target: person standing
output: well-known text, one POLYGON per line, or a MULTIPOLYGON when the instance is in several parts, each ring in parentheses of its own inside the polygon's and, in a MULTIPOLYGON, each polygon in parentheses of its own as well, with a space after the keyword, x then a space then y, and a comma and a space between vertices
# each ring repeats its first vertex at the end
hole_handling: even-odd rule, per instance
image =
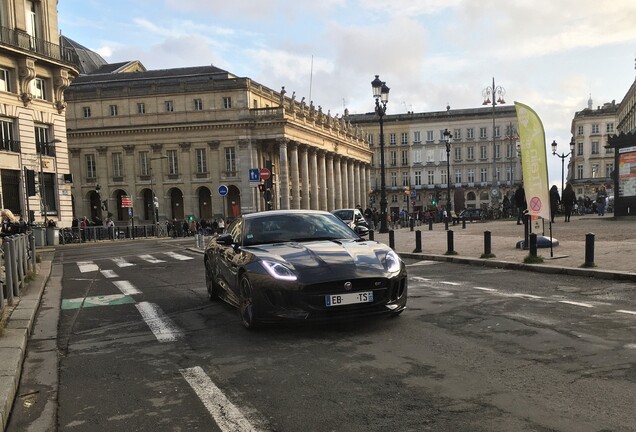
POLYGON ((514 197, 515 205, 517 208, 517 225, 521 225, 524 217, 527 206, 525 195, 525 191, 522 183, 515 192, 514 197))
POLYGON ((222 234, 224 232, 225 228, 225 222, 223 218, 219 218, 218 221, 218 230, 219 234, 222 234))
POLYGON ((570 222, 570 217, 572 213, 572 210, 577 201, 576 196, 571 183, 568 183, 563 191, 562 202, 564 206, 565 216, 565 222, 570 222))
POLYGON ((607 199, 608 196, 606 191, 605 186, 602 185, 599 189, 597 193, 596 203, 597 205, 597 212, 598 216, 604 216, 607 199))
POLYGON ((557 211, 559 205, 561 201, 561 198, 559 194, 558 189, 556 185, 553 185, 550 190, 549 193, 550 199, 551 221, 553 223, 555 222, 555 218, 557 211))

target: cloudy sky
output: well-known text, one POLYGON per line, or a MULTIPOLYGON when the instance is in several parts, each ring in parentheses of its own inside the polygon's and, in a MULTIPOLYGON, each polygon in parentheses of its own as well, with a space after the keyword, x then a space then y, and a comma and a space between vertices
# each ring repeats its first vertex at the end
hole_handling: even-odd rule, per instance
MULTIPOLYGON (((636 77, 636 1, 630 0, 324 0, 59 0, 59 28, 62 34, 99 53, 109 62, 140 60, 149 70, 213 64, 239 76, 249 77, 275 90, 285 87, 289 95, 294 90, 299 98, 306 97, 333 115, 343 112, 346 106, 351 113, 371 112, 374 104, 370 83, 376 74, 391 88, 388 114, 445 110, 448 103, 454 109, 479 107, 483 101, 482 90, 494 81, 506 89, 506 102, 520 101, 533 107, 544 123, 547 146, 556 139, 560 151, 568 151, 571 122, 575 112, 585 108, 591 94, 595 107, 614 100, 619 103, 636 77)), ((548 149, 549 173, 551 181, 560 185, 561 163, 548 149)))

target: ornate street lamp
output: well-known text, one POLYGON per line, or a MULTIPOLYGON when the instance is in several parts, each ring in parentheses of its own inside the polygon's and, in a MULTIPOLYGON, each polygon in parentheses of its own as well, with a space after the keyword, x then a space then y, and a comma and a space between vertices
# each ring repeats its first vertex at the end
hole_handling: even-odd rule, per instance
POLYGON ((563 196, 564 186, 564 160, 568 157, 573 154, 575 146, 574 138, 572 138, 570 144, 570 152, 566 154, 565 153, 559 154, 556 152, 557 148, 557 144, 555 140, 554 139, 551 145, 552 150, 552 154, 560 158, 561 158, 562 164, 562 178, 561 193, 561 197, 563 196))
POLYGON ((493 76, 492 86, 488 86, 481 92, 484 98, 483 105, 488 105, 492 104, 492 115, 493 119, 492 142, 493 149, 492 153, 493 161, 493 181, 490 193, 492 206, 495 208, 498 202, 500 192, 498 186, 498 182, 496 166, 495 120, 495 108, 497 104, 505 104, 504 96, 505 94, 505 89, 500 86, 496 86, 494 77, 493 76))
POLYGON ((451 218, 451 190, 450 157, 450 148, 452 135, 448 129, 445 129, 443 133, 444 138, 446 147, 447 163, 447 202, 446 206, 447 210, 447 219, 451 218))
POLYGON ((159 235, 158 234, 158 199, 155 193, 153 181, 152 161, 155 160, 167 159, 169 156, 164 155, 155 157, 150 158, 150 175, 152 198, 152 202, 153 224, 155 232, 155 236, 159 235))
POLYGON ((388 233, 387 214, 387 201, 386 194, 385 171, 384 139, 383 122, 383 118, 386 112, 386 106, 390 89, 385 85, 387 84, 379 79, 379 75, 375 75, 375 79, 371 83, 375 100, 375 111, 379 117, 380 131, 379 140, 380 138, 380 165, 381 187, 380 212, 380 226, 379 233, 388 233))

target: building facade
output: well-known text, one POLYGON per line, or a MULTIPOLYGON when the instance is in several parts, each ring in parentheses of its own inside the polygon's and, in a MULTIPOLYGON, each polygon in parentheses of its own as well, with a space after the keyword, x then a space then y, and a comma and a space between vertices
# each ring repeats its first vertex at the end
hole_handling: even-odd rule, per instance
POLYGON ((614 188, 615 216, 634 216, 636 213, 636 80, 628 90, 620 104, 618 112, 618 134, 609 140, 609 144, 613 150, 615 158, 614 163, 616 168, 613 180, 614 188))
MULTIPOLYGON (((458 212, 464 208, 482 208, 503 203, 506 196, 510 200, 514 191, 522 182, 521 162, 518 151, 517 120, 514 106, 499 106, 494 110, 490 108, 463 109, 424 113, 384 115, 385 179, 389 214, 398 213, 402 210, 413 211, 445 208, 448 198, 448 174, 445 130, 450 132, 450 178, 452 210, 458 212)), ((373 114, 351 116, 351 122, 364 128, 368 135, 369 144, 373 152, 371 180, 369 193, 371 203, 379 209, 380 201, 380 142, 378 116, 373 114)))
POLYGON ((57 22, 57 0, 32 0, 16 1, 0 0, 0 128, 2 135, 0 143, 0 207, 5 208, 31 222, 44 222, 48 220, 69 224, 72 218, 71 180, 66 141, 66 129, 64 92, 74 78, 78 75, 77 60, 72 51, 67 51, 60 46, 57 22))
POLYGON ((77 78, 66 91, 68 136, 71 170, 74 175, 73 192, 75 217, 100 218, 111 217, 120 225, 133 219, 137 224, 176 219, 198 219, 227 218, 267 209, 312 209, 329 210, 366 204, 370 173, 371 152, 361 130, 342 119, 334 118, 302 99, 297 102, 295 94, 287 95, 285 89, 275 91, 247 78, 238 77, 213 66, 146 71, 141 65, 105 66, 77 78), (270 178, 263 183, 258 172, 271 172, 270 178), (121 204, 130 200, 132 209, 121 204), (157 216, 152 215, 157 206, 157 216))
POLYGON ((594 109, 590 98, 587 108, 575 113, 571 128, 572 137, 575 147, 569 161, 567 179, 572 185, 577 197, 595 199, 598 190, 602 184, 608 189, 608 195, 612 195, 613 184, 612 175, 615 169, 615 158, 614 149, 608 145, 609 139, 617 133, 617 115, 619 107, 614 101, 605 104, 594 109))

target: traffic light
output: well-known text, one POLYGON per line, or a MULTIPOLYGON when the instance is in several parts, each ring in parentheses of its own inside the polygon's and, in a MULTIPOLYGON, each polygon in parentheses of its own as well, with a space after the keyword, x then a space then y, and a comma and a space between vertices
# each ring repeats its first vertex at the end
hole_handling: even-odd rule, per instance
POLYGON ((265 185, 263 183, 259 183, 258 186, 259 191, 262 192, 265 190, 265 185))
POLYGON ((405 195, 408 195, 406 196, 410 195, 410 186, 406 186, 405 185, 404 190, 405 195))
POLYGON ((435 197, 433 197, 432 200, 432 205, 435 206, 437 205, 437 202, 435 197))
POLYGON ((37 195, 35 183, 35 172, 34 170, 30 170, 25 168, 26 177, 27 195, 29 196, 33 196, 37 195))

